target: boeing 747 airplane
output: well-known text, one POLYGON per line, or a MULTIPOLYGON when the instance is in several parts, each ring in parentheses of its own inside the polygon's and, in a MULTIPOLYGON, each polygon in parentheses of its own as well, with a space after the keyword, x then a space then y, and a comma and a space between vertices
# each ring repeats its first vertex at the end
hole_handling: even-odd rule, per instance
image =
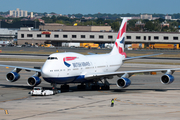
POLYGON ((139 58, 153 56, 158 54, 133 57, 127 58, 125 53, 124 50, 126 31, 127 22, 129 18, 124 17, 122 22, 116 39, 112 50, 110 53, 104 54, 83 55, 78 53, 71 52, 61 53, 56 53, 52 54, 49 56, 44 64, 41 69, 29 68, 16 66, 4 65, 0 65, 1 66, 15 68, 11 72, 7 73, 6 77, 7 81, 13 82, 17 81, 20 77, 19 73, 20 73, 21 70, 31 71, 35 71, 37 73, 32 76, 28 78, 27 83, 30 86, 36 86, 40 84, 41 82, 40 76, 54 87, 56 87, 57 84, 61 84, 61 89, 69 89, 69 83, 81 83, 78 86, 79 89, 85 89, 86 85, 84 84, 88 84, 91 83, 91 88, 94 89, 99 89, 99 85, 97 83, 100 81, 104 82, 102 87, 101 85, 101 89, 109 89, 110 83, 106 80, 114 78, 112 77, 114 76, 118 76, 119 78, 116 83, 118 87, 123 88, 124 88, 128 87, 131 83, 130 79, 129 79, 133 74, 137 73, 141 73, 160 72, 164 73, 160 79, 160 81, 164 84, 169 84, 173 82, 174 81, 174 77, 172 75, 176 70, 180 70, 180 68, 160 69, 143 70, 125 71, 116 71, 120 68, 124 61, 139 58))

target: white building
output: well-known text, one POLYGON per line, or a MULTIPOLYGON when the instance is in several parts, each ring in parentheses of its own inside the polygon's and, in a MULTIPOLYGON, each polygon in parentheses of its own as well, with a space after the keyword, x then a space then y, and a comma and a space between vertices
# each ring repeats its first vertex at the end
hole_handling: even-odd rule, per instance
POLYGON ((15 17, 27 17, 27 11, 20 10, 18 7, 16 10, 11 10, 9 11, 9 15, 15 17))
POLYGON ((173 18, 170 16, 166 15, 165 18, 167 20, 171 20, 173 18))
POLYGON ((30 18, 33 18, 33 12, 30 13, 30 18))
POLYGON ((141 19, 145 19, 152 20, 152 15, 144 14, 146 15, 141 15, 140 17, 141 19))

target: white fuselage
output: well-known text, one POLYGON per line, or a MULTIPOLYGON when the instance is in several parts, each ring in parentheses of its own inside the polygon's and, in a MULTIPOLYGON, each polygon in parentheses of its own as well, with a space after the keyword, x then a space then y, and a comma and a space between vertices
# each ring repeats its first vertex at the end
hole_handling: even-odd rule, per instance
POLYGON ((82 82, 83 79, 85 75, 90 74, 102 73, 107 72, 113 72, 120 68, 120 67, 123 63, 122 62, 124 58, 124 56, 120 55, 105 54, 85 55, 80 54, 71 52, 66 52, 68 53, 59 53, 51 54, 48 58, 44 64, 42 68, 42 77, 48 82, 53 83, 59 83, 59 84, 75 82, 82 82))

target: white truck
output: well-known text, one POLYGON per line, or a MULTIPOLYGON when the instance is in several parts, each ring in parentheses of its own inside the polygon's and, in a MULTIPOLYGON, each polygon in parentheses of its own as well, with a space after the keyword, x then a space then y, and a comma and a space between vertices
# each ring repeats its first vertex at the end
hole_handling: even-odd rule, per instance
POLYGON ((55 93, 55 91, 51 90, 43 90, 43 88, 41 87, 34 87, 32 91, 31 90, 29 94, 34 95, 44 95, 42 96, 49 95, 54 95, 55 93))
POLYGON ((80 43, 67 43, 63 42, 62 45, 62 47, 76 47, 74 48, 80 47, 80 43))
POLYGON ((105 48, 112 49, 114 45, 114 43, 105 43, 105 48))

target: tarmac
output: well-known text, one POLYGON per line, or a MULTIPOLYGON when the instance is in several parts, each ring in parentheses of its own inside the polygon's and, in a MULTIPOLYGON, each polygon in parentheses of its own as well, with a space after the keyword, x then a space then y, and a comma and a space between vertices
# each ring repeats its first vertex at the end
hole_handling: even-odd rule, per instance
POLYGON ((25 99, 5 102, 0 103, 2 108, 8 111, 7 115, 3 109, 0 113, 1 119, 22 120, 29 120, 36 119, 40 120, 59 119, 65 120, 74 119, 76 120, 79 119, 93 120, 91 119, 100 120, 118 119, 135 120, 152 120, 156 119, 161 120, 178 120, 180 117, 180 102, 179 104, 180 99, 180 95, 179 90, 174 90, 172 91, 150 91, 143 93, 121 94, 121 92, 116 94, 103 95, 89 96, 65 96, 61 94, 53 96, 40 96, 24 98, 25 99), (110 107, 110 102, 112 98, 115 98, 115 103, 114 107, 110 107))
MULTIPOLYGON (((161 120, 179 120, 180 116, 180 77, 179 70, 172 75, 175 77, 175 81, 169 85, 164 85, 159 81, 160 77, 164 74, 160 73, 156 75, 143 75, 139 74, 133 75, 130 79, 132 83, 128 88, 122 89, 118 88, 115 83, 119 77, 115 77, 111 80, 107 80, 111 83, 110 90, 95 90, 97 91, 90 90, 78 91, 76 88, 76 84, 70 84, 70 91, 61 93, 51 96, 32 96, 27 93, 33 89, 26 84, 27 78, 35 74, 32 72, 20 71, 21 77, 18 81, 11 83, 5 80, 5 76, 11 69, 0 68, 0 120, 30 120, 35 119, 39 120, 60 119, 64 120, 75 119, 73 120, 79 119, 92 120, 90 119, 99 120, 119 119, 134 120, 152 120, 156 119, 161 120), (114 107, 111 107, 111 99, 115 99, 114 107)), ((147 64, 149 65, 141 64, 137 64, 125 63, 120 70, 133 70, 146 69, 167 68, 171 68, 180 67, 180 66, 176 65, 171 65, 147 64)), ((18 66, 30 67, 37 66, 41 66, 44 64, 41 62, 0 62, 0 64, 8 64, 18 66)), ((39 85, 51 90, 50 84, 44 81, 39 85)))

